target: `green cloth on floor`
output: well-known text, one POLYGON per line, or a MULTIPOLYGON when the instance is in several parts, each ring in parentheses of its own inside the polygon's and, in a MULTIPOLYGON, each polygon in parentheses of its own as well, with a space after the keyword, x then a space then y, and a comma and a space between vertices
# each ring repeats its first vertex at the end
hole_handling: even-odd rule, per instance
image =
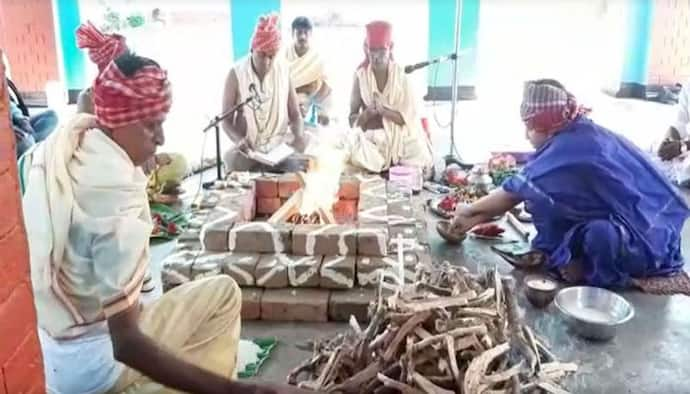
POLYGON ((183 211, 179 211, 163 204, 153 203, 150 206, 151 213, 154 225, 154 229, 150 237, 152 239, 162 239, 171 240, 177 237, 185 230, 188 225, 188 221, 187 214, 183 211))
MULTIPOLYGON (((272 352, 278 343, 277 338, 272 337, 270 338, 256 338, 251 340, 258 348, 256 355, 256 362, 247 363, 242 370, 238 371, 238 378, 250 378, 256 376, 264 362, 269 358, 272 352)), ((242 357, 254 357, 251 355, 238 354, 238 360, 242 357)), ((241 352, 243 347, 239 346, 241 352)))

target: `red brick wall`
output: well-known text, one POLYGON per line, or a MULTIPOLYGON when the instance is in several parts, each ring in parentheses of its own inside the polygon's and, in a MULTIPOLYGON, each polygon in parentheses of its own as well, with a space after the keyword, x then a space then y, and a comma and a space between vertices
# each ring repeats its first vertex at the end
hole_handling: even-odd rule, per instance
POLYGON ((8 57, 13 81, 22 92, 44 92, 47 81, 59 81, 59 72, 53 16, 52 0, 0 0, 0 48, 4 49, 8 57))
POLYGON ((690 1, 684 0, 654 0, 654 17, 652 31, 652 41, 648 82, 650 84, 686 82, 690 76, 690 1))
MULTIPOLYGON (((36 318, 30 278, 28 247, 22 215, 15 156, 15 145, 14 136, 9 124, 8 103, 7 92, 4 79, 0 78, 0 219, 0 308, 0 394, 31 393, 45 393, 41 353, 36 328, 36 318)), ((4 66, 0 63, 0 72, 4 74, 4 66)))

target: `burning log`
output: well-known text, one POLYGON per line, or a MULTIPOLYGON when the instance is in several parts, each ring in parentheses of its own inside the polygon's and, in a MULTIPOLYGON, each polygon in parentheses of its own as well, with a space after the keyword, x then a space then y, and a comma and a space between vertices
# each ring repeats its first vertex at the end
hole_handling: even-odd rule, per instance
POLYGON ((419 267, 416 274, 417 282, 401 287, 393 296, 383 297, 379 287, 379 298, 370 309, 370 323, 363 328, 355 320, 350 323, 351 331, 316 345, 313 356, 293 371, 287 379, 290 384, 331 393, 389 393, 398 392, 414 394, 425 393, 508 393, 539 389, 561 393, 563 389, 558 384, 567 374, 574 373, 578 367, 574 364, 557 362, 537 335, 518 318, 512 284, 496 272, 483 276, 476 276, 446 263, 429 268, 419 267))
POLYGON ((298 212, 291 215, 287 220, 288 223, 295 224, 322 224, 320 215, 316 212, 309 214, 301 214, 298 212))

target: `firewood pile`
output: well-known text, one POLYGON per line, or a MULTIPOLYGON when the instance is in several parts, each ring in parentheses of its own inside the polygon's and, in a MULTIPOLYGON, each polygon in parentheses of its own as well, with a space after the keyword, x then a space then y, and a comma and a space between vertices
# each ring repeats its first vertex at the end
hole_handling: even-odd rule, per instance
POLYGON ((558 384, 566 375, 576 371, 576 364, 558 362, 542 340, 526 325, 521 322, 518 314, 512 278, 501 278, 496 270, 483 275, 474 275, 461 268, 445 263, 424 269, 418 268, 414 283, 403 287, 392 295, 384 297, 380 285, 376 304, 370 307, 370 323, 364 328, 352 317, 348 332, 315 344, 313 356, 294 369, 288 377, 288 383, 304 388, 331 393, 380 393, 433 394, 460 393, 470 394, 489 393, 568 393, 558 384))

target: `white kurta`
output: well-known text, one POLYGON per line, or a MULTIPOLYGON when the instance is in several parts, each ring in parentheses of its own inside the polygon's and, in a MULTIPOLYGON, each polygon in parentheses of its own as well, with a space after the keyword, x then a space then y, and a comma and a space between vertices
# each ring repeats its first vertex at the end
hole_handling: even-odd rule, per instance
POLYGON ((287 108, 290 84, 290 75, 288 66, 277 56, 271 68, 262 81, 258 77, 251 66, 251 57, 247 56, 236 64, 234 68, 239 83, 238 90, 241 101, 252 95, 249 89, 250 84, 254 84, 261 100, 261 104, 251 103, 243 111, 247 126, 247 137, 254 146, 256 150, 265 153, 286 140, 289 120, 287 108))
POLYGON ((416 111, 416 106, 413 93, 409 82, 402 68, 391 61, 388 70, 388 79, 385 87, 382 92, 378 90, 374 73, 370 66, 358 69, 356 75, 359 85, 361 97, 365 106, 373 105, 374 95, 378 94, 383 105, 400 112, 404 121, 403 126, 383 117, 383 129, 375 130, 368 130, 365 134, 358 128, 351 133, 355 141, 351 141, 351 163, 373 172, 379 172, 387 169, 393 165, 404 165, 428 170, 433 164, 431 148, 430 143, 423 132, 421 122, 416 111))

